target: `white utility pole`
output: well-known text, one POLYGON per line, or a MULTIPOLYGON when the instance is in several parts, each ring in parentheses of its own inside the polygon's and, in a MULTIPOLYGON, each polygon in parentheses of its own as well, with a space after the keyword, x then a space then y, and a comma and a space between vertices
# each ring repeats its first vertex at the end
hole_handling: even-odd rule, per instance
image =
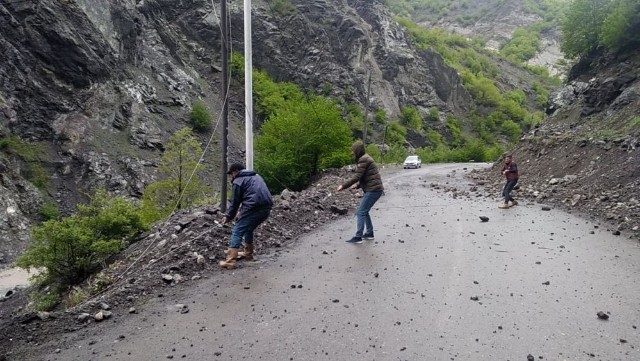
POLYGON ((244 0, 244 45, 245 67, 245 116, 246 152, 246 168, 253 171, 253 108, 252 85, 252 57, 251 12, 251 0, 244 0))

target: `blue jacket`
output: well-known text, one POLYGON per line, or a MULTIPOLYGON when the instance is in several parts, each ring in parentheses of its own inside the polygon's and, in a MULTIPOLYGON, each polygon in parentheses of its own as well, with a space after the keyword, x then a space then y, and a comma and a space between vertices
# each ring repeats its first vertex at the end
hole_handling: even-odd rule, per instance
POLYGON ((234 219, 241 206, 241 217, 251 211, 256 209, 271 208, 273 205, 272 197, 262 177, 253 171, 247 170, 242 170, 237 175, 233 181, 232 186, 232 196, 230 201, 230 205, 225 215, 230 219, 234 219))

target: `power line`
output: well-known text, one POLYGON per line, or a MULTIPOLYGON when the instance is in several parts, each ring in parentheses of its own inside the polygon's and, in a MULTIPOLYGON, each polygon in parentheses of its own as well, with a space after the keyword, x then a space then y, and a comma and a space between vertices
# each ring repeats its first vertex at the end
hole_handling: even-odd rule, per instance
MULTIPOLYGON (((119 276, 117 276, 112 284, 100 292, 79 305, 72 308, 73 309, 77 308, 93 300, 118 286, 125 276, 131 274, 135 274, 139 271, 134 271, 130 273, 132 269, 149 251, 156 244, 159 239, 159 233, 157 233, 152 241, 147 246, 119 276)), ((223 114, 220 110, 216 123, 209 139, 197 163, 187 181, 185 188, 176 201, 171 212, 172 215, 177 210, 177 206, 182 199, 197 170, 198 165, 202 164, 204 157, 209 149, 210 146, 222 119, 223 114)), ((176 247, 163 255, 163 256, 158 259, 161 260, 169 256, 174 254, 185 245, 200 237, 195 237, 189 241, 176 247)), ((167 217, 159 228, 167 226, 169 222, 169 217, 167 217)), ((229 87, 225 93, 224 103, 228 101, 229 87)), ((212 10, 217 18, 218 15, 212 0, 212 10)), ((219 26, 221 33, 220 22, 218 22, 219 26)), ((199 235, 209 232, 208 230, 199 235)), ((229 43, 232 44, 231 40, 229 43)))

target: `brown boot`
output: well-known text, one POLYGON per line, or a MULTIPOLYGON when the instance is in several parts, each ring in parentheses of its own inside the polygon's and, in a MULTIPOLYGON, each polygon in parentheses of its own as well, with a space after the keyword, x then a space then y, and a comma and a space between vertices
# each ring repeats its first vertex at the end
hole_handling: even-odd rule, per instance
POLYGON ((497 207, 501 209, 505 209, 509 208, 509 206, 507 202, 504 202, 502 203, 497 207))
POLYGON ((219 262, 220 267, 227 269, 231 269, 235 268, 236 264, 236 260, 238 256, 238 249, 236 248, 230 248, 225 252, 227 256, 225 260, 219 262))
POLYGON ((242 251, 238 252, 238 260, 245 260, 252 261, 253 259, 254 247, 251 243, 251 245, 245 245, 244 247, 244 251, 242 251))

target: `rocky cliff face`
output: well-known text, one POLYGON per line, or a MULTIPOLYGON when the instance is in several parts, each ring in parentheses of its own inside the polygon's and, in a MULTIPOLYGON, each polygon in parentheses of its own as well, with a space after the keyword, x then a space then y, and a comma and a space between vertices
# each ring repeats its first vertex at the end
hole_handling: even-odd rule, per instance
MULTIPOLYGON (((37 143, 46 150, 44 166, 50 177, 43 194, 26 186, 20 172, 3 171, 3 186, 0 190, 0 207, 4 213, 15 214, 14 221, 4 216, 0 221, 0 236, 18 240, 3 250, 23 247, 36 212, 17 213, 10 210, 25 208, 25 199, 52 198, 64 212, 69 212, 85 193, 98 186, 116 194, 139 196, 147 183, 154 179, 157 161, 170 134, 187 124, 191 103, 202 98, 215 116, 220 107, 220 51, 219 10, 203 0, 42 0, 37 2, 13 1, 0 3, 0 52, 4 57, 0 65, 0 138, 15 134, 25 141, 37 143)), ((269 72, 277 80, 295 82, 315 93, 329 84, 333 95, 361 103, 365 103, 368 74, 371 74, 371 100, 374 107, 384 108, 391 114, 398 113, 401 106, 410 105, 426 111, 435 105, 445 114, 464 110, 471 100, 454 70, 446 66, 439 54, 415 51, 380 1, 294 0, 295 10, 285 15, 275 13, 266 2, 255 1, 253 12, 254 65, 269 72)), ((243 116, 242 89, 232 89, 231 118, 231 158, 240 160, 243 141, 232 136, 242 134, 239 118, 243 116)), ((230 1, 233 49, 242 50, 242 1, 230 1)), ((220 161, 209 153, 204 159, 211 183, 218 179, 220 161)), ((204 143, 213 134, 201 134, 204 143)))

